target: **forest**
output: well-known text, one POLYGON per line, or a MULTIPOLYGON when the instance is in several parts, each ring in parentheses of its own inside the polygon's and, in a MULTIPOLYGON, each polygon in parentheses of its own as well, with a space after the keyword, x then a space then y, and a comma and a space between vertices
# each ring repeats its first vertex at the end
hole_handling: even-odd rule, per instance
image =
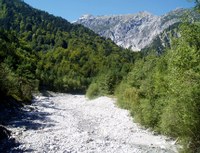
MULTIPOLYGON (((40 90, 47 89, 49 90, 67 92, 80 92, 85 93, 88 86, 95 77, 100 74, 106 73, 108 68, 110 71, 109 75, 117 75, 113 81, 113 85, 118 83, 129 70, 129 65, 133 63, 134 59, 134 53, 128 50, 123 49, 114 44, 111 40, 103 38, 86 28, 80 25, 73 25, 63 19, 35 9, 18 0, 8 1, 0 0, 1 11, 0 26, 2 35, 1 36, 1 57, 2 69, 6 69, 6 65, 13 74, 19 73, 16 78, 23 77, 21 74, 25 75, 24 78, 28 79, 28 83, 31 87, 31 82, 34 81, 38 82, 33 84, 40 90), (7 47, 13 46, 11 49, 7 47), (25 73, 21 71, 28 71, 25 73)), ((14 94, 8 94, 10 95, 17 96, 14 94)), ((15 90, 18 90, 17 85, 15 90)), ((28 91, 25 88, 24 91, 28 91)))
POLYGON ((185 22, 179 25, 180 38, 171 38, 173 43, 167 48, 165 48, 163 54, 158 54, 157 50, 150 51, 148 55, 137 60, 131 70, 116 89, 115 93, 118 98, 118 103, 121 107, 129 110, 136 121, 147 127, 149 127, 155 131, 162 134, 169 135, 177 139, 184 147, 182 152, 194 152, 196 153, 200 151, 200 98, 200 26, 199 22, 185 22))
MULTIPOLYGON (((138 53, 119 47, 110 40, 99 36, 92 31, 80 25, 74 25, 63 19, 35 9, 20 0, 0 0, 0 100, 1 109, 6 108, 11 108, 14 100, 20 106, 30 103, 34 92, 45 90, 73 93, 81 93, 85 94, 90 98, 94 98, 104 95, 113 95, 117 97, 119 106, 129 110, 136 121, 147 127, 159 133, 177 138, 180 143, 184 145, 183 152, 200 152, 200 57, 200 23, 185 21, 179 25, 178 31, 182 37, 176 38, 171 38, 172 42, 168 47, 164 48, 162 53, 158 53, 155 48, 151 47, 147 54, 142 52, 138 53)), ((198 0, 195 10, 199 10, 198 0)))

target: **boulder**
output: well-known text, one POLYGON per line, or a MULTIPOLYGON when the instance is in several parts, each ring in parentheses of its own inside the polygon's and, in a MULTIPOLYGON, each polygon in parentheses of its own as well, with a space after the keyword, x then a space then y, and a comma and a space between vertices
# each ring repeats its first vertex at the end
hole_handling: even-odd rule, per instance
POLYGON ((11 131, 10 131, 4 127, 5 126, 0 125, 0 141, 5 139, 9 139, 11 134, 11 131))

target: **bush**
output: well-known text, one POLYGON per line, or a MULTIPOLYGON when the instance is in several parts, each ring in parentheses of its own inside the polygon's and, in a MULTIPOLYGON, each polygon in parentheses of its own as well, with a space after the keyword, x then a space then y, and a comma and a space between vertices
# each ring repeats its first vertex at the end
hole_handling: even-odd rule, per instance
POLYGON ((89 99, 93 99, 99 96, 100 94, 99 88, 97 83, 92 83, 87 90, 86 95, 89 99))

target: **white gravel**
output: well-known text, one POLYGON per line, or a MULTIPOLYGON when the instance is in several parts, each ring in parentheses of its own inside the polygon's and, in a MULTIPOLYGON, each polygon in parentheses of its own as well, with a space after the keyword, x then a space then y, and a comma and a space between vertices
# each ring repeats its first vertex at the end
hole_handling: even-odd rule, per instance
POLYGON ((128 112, 115 106, 115 100, 107 97, 102 97, 90 101, 85 96, 81 95, 57 94, 53 94, 53 97, 47 97, 41 96, 35 97, 34 103, 26 108, 26 110, 20 120, 13 121, 12 126, 9 128, 13 131, 13 136, 20 142, 20 146, 16 149, 21 149, 25 152, 44 153, 172 153, 177 152, 177 148, 172 140, 163 136, 155 135, 148 130, 143 129, 137 124, 133 122, 128 112))

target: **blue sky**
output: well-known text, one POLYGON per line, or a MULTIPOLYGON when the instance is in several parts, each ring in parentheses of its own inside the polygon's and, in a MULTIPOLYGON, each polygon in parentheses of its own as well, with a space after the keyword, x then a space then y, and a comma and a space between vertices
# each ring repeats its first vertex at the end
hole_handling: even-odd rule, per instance
POLYGON ((61 16, 69 21, 75 21, 81 16, 85 14, 91 14, 96 16, 99 15, 103 15, 124 14, 132 14, 136 13, 140 11, 147 11, 156 15, 162 15, 168 12, 177 8, 189 8, 194 6, 194 3, 188 2, 188 0, 24 0, 24 1, 32 6, 41 10, 44 10, 48 12, 57 16, 61 16))

